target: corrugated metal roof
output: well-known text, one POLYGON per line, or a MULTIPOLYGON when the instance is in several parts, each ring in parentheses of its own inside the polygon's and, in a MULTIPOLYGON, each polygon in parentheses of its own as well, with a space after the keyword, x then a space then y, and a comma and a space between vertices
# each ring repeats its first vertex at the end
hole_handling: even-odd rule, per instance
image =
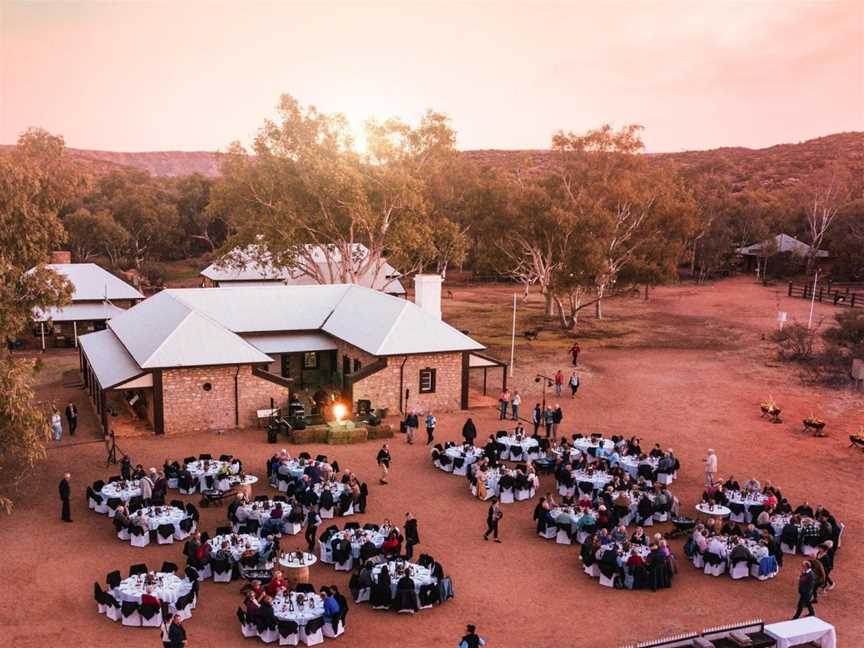
POLYGON ((245 335, 244 339, 261 351, 268 354, 279 353, 294 353, 312 351, 321 351, 334 350, 338 348, 336 342, 328 335, 316 332, 306 333, 288 333, 245 335))
MULTIPOLYGON (((808 256, 813 247, 791 236, 784 234, 779 234, 761 242, 742 247, 735 250, 738 254, 750 256, 759 256, 763 249, 767 249, 773 254, 791 252, 800 256, 808 256)), ((829 256, 829 252, 822 250, 817 250, 815 254, 818 257, 825 257, 829 256)))
POLYGON ((69 264, 46 264, 48 268, 67 277, 75 287, 72 301, 114 300, 137 299, 144 299, 143 295, 132 286, 95 264, 91 263, 73 263, 69 264))
POLYGON ((104 330, 80 336, 78 341, 102 389, 108 389, 125 382, 143 373, 142 369, 129 354, 111 330, 104 330))
POLYGON ((61 322, 91 320, 107 320, 122 314, 125 310, 106 302, 73 302, 61 308, 50 308, 44 311, 38 310, 34 311, 34 321, 41 321, 51 320, 55 322, 61 322))

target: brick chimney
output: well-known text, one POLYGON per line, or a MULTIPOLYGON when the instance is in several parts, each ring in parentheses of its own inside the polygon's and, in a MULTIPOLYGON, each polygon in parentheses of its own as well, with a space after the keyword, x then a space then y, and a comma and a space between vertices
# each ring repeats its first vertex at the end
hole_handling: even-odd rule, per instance
POLYGON ((442 277, 437 274, 417 274, 414 279, 415 297, 415 304, 438 319, 441 319, 441 293, 442 277))
POLYGON ((50 257, 50 264, 68 264, 72 263, 71 251, 64 251, 52 251, 50 257))

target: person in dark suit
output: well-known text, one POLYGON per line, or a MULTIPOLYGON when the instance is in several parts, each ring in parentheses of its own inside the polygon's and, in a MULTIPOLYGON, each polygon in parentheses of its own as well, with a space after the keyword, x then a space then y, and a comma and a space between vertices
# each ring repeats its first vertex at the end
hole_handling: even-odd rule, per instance
POLYGON ((407 512, 404 527, 404 534, 406 541, 406 559, 411 560, 413 556, 413 547, 420 542, 418 528, 418 523, 415 517, 409 512, 407 512))
POLYGON ((179 614, 175 614, 172 619, 170 624, 167 629, 166 637, 167 641, 163 641, 164 648, 185 648, 187 644, 187 636, 185 630, 182 626, 182 618, 179 614))
POLYGON ((310 553, 314 551, 317 534, 318 526, 321 520, 315 507, 314 506, 309 509, 306 520, 306 530, 304 536, 308 546, 308 550, 310 553))
POLYGON ((65 522, 72 522, 70 508, 70 499, 71 489, 70 484, 71 476, 69 473, 65 473, 63 478, 59 484, 59 494, 62 504, 61 519, 65 522))
POLYGON ((798 619, 806 606, 809 616, 815 616, 815 612, 813 608, 812 601, 816 584, 816 580, 815 575, 812 570, 810 561, 804 561, 798 583, 798 590, 799 598, 795 614, 792 619, 798 619))
POLYGON ((78 412, 77 408, 74 403, 70 401, 65 409, 65 416, 66 416, 69 428, 70 436, 74 436, 77 428, 78 412))
POLYGON ((504 516, 499 506, 497 497, 493 497, 487 514, 487 529, 483 536, 484 540, 488 540, 488 535, 493 534, 496 543, 500 543, 501 541, 498 536, 500 519, 504 516))

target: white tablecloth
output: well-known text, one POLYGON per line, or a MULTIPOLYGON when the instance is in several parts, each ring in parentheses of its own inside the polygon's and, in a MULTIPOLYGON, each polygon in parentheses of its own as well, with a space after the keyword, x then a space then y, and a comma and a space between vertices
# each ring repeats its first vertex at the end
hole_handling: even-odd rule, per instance
POLYGON ((509 437, 501 437, 496 439, 497 442, 502 444, 506 447, 501 458, 507 460, 510 456, 510 451, 513 446, 518 446, 522 448, 522 455, 517 460, 526 460, 531 455, 535 455, 539 453, 539 444, 537 440, 530 437, 526 437, 519 440, 515 437, 511 436, 509 437))
POLYGON ((352 557, 359 560, 361 547, 367 542, 371 542, 376 547, 380 549, 386 539, 384 535, 378 531, 367 530, 361 529, 350 531, 343 530, 331 535, 327 542, 329 547, 337 539, 346 539, 351 543, 352 551, 352 557))
POLYGON ((377 583, 380 572, 385 564, 387 565, 391 581, 391 595, 395 596, 398 582, 402 576, 396 574, 397 564, 403 564, 411 570, 411 578, 414 583, 415 591, 419 593, 419 590, 422 586, 434 583, 435 581, 430 570, 415 563, 406 563, 394 561, 390 561, 373 566, 372 581, 377 583))
POLYGON ((238 561, 244 552, 251 550, 257 552, 261 546, 261 541, 259 537, 250 534, 226 535, 217 535, 208 541, 211 547, 211 554, 221 549, 222 543, 227 540, 229 543, 229 550, 235 562, 238 561), (236 540, 236 544, 232 544, 232 539, 236 540))
POLYGON ((588 473, 587 471, 577 470, 571 473, 573 479, 578 487, 578 482, 591 482, 595 490, 601 490, 609 483, 613 480, 612 476, 605 472, 600 472, 588 473))
POLYGON ((614 442, 606 438, 601 438, 596 442, 588 437, 581 437, 572 441, 572 445, 577 448, 584 451, 591 447, 597 447, 601 446, 610 451, 614 446, 614 442))
POLYGON ((106 484, 101 490, 101 494, 107 498, 119 498, 127 503, 131 498, 141 496, 141 490, 138 486, 138 480, 134 480, 130 482, 114 482, 106 484))
MULTIPOLYGON (((165 603, 175 603, 182 596, 186 595, 192 588, 192 583, 181 579, 174 574, 164 573, 156 573, 152 594, 165 603)), ((141 597, 145 592, 146 588, 144 575, 138 575, 123 580, 116 590, 120 600, 140 603, 141 597)))
POLYGON ((803 618, 765 625, 764 632, 777 641, 777 648, 788 648, 810 642, 816 642, 823 648, 836 648, 837 643, 835 627, 816 617, 803 618))
POLYGON ((284 556, 279 559, 279 564, 283 567, 291 569, 295 569, 312 566, 316 563, 318 559, 314 554, 306 552, 302 552, 302 558, 299 562, 293 552, 292 552, 284 556))
POLYGON ((305 468, 311 465, 316 465, 321 469, 323 468, 322 472, 332 472, 332 467, 323 462, 310 461, 295 459, 290 459, 281 463, 277 470, 278 473, 296 478, 301 477, 304 473, 305 468))
POLYGON ((324 606, 323 601, 318 594, 301 594, 304 598, 304 605, 300 609, 297 592, 291 592, 287 594, 281 593, 275 597, 273 603, 274 613, 277 619, 284 621, 294 621, 300 626, 304 626, 307 622, 324 616, 324 606), (289 609, 289 599, 293 606, 293 610, 289 609))
POLYGON ((152 531, 156 530, 158 526, 167 524, 175 527, 176 531, 178 525, 186 516, 186 512, 176 507, 166 506, 158 507, 146 507, 129 516, 132 524, 142 526, 146 529, 152 531))
POLYGON ((338 503, 339 499, 346 489, 345 485, 340 482, 329 482, 325 485, 322 481, 313 485, 313 491, 320 497, 325 490, 329 490, 333 496, 334 505, 338 503))
POLYGON ((466 451, 464 446, 451 446, 445 450, 445 454, 452 459, 460 458, 464 458, 464 464, 465 468, 470 466, 483 456, 483 449, 475 446, 470 446, 468 450, 466 451))
POLYGON ((727 507, 715 504, 712 508, 709 504, 703 502, 696 505, 695 507, 697 511, 703 514, 711 516, 725 517, 731 515, 731 510, 727 507))
POLYGON ((187 468, 191 475, 199 480, 199 490, 207 490, 206 477, 209 476, 214 478, 214 489, 216 486, 216 475, 221 471, 225 473, 227 479, 228 467, 228 463, 223 461, 215 460, 197 460, 187 464, 187 468))
MULTIPOLYGON (((243 505, 237 508, 236 514, 239 521, 244 522, 248 519, 254 519, 262 523, 271 518, 271 512, 277 502, 273 500, 268 500, 265 502, 254 502, 243 505)), ((282 509, 282 519, 288 518, 292 510, 291 505, 285 502, 280 502, 282 509)))
MULTIPOLYGON (((620 466, 630 475, 635 478, 638 477, 638 467, 642 460, 635 456, 625 456, 620 458, 620 466)), ((652 457, 647 457, 645 461, 652 467, 652 470, 656 471, 660 460, 652 457)))

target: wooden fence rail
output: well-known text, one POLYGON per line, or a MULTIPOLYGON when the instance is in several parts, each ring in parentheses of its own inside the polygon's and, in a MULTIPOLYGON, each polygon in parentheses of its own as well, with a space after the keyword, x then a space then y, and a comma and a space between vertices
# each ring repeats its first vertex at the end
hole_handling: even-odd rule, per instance
MULTIPOLYGON (((815 288, 815 300, 821 303, 828 303, 838 306, 844 306, 852 308, 860 307, 864 307, 864 292, 853 292, 848 287, 843 289, 824 285, 817 285, 815 288)), ((798 297, 809 300, 814 297, 814 286, 811 284, 795 284, 790 282, 788 286, 788 297, 798 297)))

